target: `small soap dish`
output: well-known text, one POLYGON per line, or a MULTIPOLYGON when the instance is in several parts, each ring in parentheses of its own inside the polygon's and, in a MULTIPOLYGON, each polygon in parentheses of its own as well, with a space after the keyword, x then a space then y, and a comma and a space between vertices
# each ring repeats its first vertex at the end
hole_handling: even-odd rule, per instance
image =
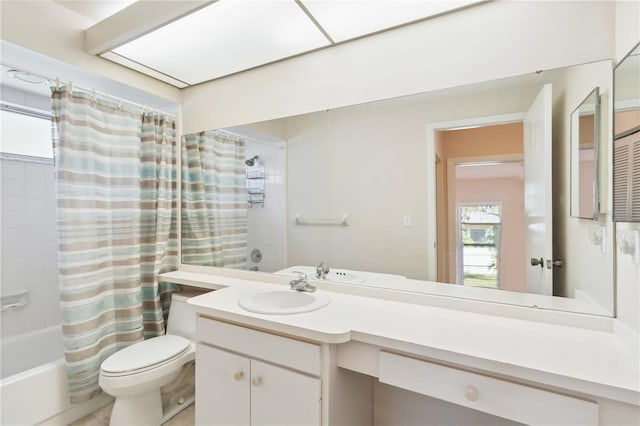
POLYGON ((21 308, 28 304, 28 290, 19 290, 12 292, 6 293, 0 296, 0 311, 6 311, 21 308))

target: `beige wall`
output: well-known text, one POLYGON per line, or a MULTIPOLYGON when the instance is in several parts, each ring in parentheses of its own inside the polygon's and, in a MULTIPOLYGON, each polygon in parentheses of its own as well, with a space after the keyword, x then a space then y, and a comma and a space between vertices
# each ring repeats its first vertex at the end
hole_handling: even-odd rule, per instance
POLYGON ((631 111, 623 111, 615 113, 614 122, 614 135, 628 131, 638 126, 638 123, 640 123, 640 110, 636 109, 631 111))
POLYGON ((459 130, 443 131, 443 145, 446 158, 476 157, 485 156, 514 155, 523 154, 523 127, 522 123, 511 123, 513 124, 498 125, 459 130))

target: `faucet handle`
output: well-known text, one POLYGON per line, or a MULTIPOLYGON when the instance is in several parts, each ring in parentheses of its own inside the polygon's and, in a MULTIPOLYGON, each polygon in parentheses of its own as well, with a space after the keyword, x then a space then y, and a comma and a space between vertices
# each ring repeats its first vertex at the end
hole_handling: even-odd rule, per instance
POLYGON ((321 279, 326 279, 326 275, 328 274, 330 270, 328 267, 324 266, 324 261, 322 261, 316 268, 316 278, 321 279))

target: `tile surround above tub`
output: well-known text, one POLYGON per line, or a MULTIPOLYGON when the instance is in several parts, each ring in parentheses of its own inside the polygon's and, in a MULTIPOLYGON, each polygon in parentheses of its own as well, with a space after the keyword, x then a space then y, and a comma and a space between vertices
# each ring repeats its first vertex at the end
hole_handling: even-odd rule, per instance
POLYGON ((59 324, 61 320, 59 307, 57 243, 54 178, 52 160, 40 160, 32 161, 28 158, 11 158, 0 159, 2 192, 0 193, 1 209, 0 224, 2 235, 2 249, 1 256, 2 268, 0 286, 0 293, 24 289, 29 291, 29 302, 27 306, 2 313, 2 336, 7 337, 59 324))

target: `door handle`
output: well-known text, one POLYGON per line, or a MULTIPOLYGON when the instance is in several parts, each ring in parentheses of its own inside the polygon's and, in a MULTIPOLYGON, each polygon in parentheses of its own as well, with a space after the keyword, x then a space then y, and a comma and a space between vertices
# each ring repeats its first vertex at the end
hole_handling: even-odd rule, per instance
POLYGON ((540 266, 542 269, 544 266, 544 260, 542 257, 538 259, 533 257, 530 259, 531 265, 532 266, 540 266))

